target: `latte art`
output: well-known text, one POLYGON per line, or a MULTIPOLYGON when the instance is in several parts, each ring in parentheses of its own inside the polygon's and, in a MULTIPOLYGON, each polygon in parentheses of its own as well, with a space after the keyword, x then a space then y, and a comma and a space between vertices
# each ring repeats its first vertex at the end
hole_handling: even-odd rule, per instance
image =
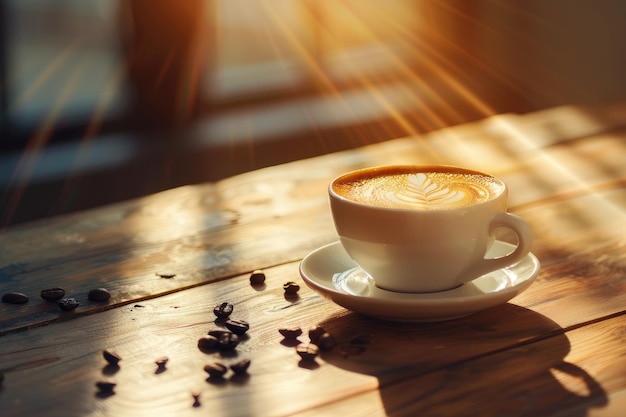
POLYGON ((458 171, 428 172, 405 172, 393 171, 391 172, 370 172, 359 177, 350 177, 336 182, 333 186, 336 193, 346 198, 357 202, 381 207, 422 210, 441 210, 465 207, 493 199, 503 191, 504 185, 495 178, 479 174, 458 171))
POLYGON ((423 209, 451 206, 457 204, 467 198, 466 190, 454 190, 447 186, 433 182, 425 173, 409 174, 407 180, 406 189, 398 191, 391 191, 387 192, 387 199, 395 205, 401 205, 405 204, 413 206, 418 206, 423 209))

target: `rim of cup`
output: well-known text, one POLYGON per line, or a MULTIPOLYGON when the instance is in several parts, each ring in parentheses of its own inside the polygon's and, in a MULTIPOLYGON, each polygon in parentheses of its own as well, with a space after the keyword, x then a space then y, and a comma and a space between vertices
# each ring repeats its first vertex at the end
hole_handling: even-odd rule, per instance
POLYGON ((423 213, 434 213, 449 212, 459 210, 466 210, 471 207, 476 207, 488 204, 502 197, 507 191, 508 187, 504 181, 496 176, 485 172, 469 168, 459 166, 442 164, 395 164, 393 165, 380 165, 361 168, 344 173, 334 178, 328 185, 328 193, 334 198, 344 203, 377 210, 403 212, 415 212, 415 210, 410 208, 379 206, 353 200, 343 196, 334 191, 333 185, 338 181, 350 176, 356 176, 362 172, 371 171, 381 171, 386 170, 391 171, 395 169, 400 170, 418 170, 418 172, 444 172, 460 171, 462 173, 478 175, 488 177, 498 182, 502 187, 500 192, 494 197, 487 200, 474 203, 468 206, 452 208, 436 208, 420 211, 423 213))

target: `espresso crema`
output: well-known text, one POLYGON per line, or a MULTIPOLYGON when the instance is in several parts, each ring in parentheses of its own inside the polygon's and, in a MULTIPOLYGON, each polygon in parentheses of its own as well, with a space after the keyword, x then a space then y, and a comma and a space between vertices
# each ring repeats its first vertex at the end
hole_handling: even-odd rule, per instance
POLYGON ((447 171, 412 171, 397 169, 376 170, 376 169, 360 171, 340 178, 333 183, 333 189, 336 194, 357 202, 380 207, 423 210, 440 210, 460 208, 491 200, 503 192, 504 186, 500 181, 495 178, 477 173, 451 170, 447 171))

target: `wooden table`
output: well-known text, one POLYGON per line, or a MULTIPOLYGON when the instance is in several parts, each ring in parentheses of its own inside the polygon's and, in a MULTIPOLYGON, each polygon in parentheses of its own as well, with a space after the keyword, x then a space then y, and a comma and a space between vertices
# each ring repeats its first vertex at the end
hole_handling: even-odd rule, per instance
POLYGON ((374 415, 565 416, 622 416, 626 411, 626 105, 591 109, 566 106, 526 115, 501 115, 470 124, 252 172, 215 183, 182 187, 124 203, 15 227, 0 234, 0 293, 19 291, 29 296, 30 302, 20 305, 0 303, 0 371, 5 375, 0 394, 0 416, 122 416, 167 415, 258 416, 311 415, 354 416, 374 415), (308 252, 337 239, 329 215, 326 189, 331 177, 355 168, 390 163, 447 163, 488 171, 503 178, 511 189, 510 210, 528 219, 536 236, 533 251, 543 266, 531 288, 504 304, 460 319, 431 323, 392 323, 366 317, 336 305, 306 287, 298 274, 300 261, 308 252), (222 353, 197 349, 198 339, 217 327, 212 307, 225 301, 234 304, 233 317, 250 322, 250 328, 234 351, 222 353), (307 330, 317 324, 333 335, 338 344, 312 362, 301 362, 293 346, 278 333, 279 328, 300 326, 305 332, 299 339, 308 342, 307 330), (228 365, 243 359, 252 361, 247 375, 208 381, 203 366, 216 361, 228 365), (81 305, 69 313, 39 298, 40 290, 60 286, 81 305), (87 292, 97 286, 107 288, 113 297, 105 304, 87 300, 87 292), (118 368, 106 366, 102 350, 113 349, 123 358, 118 368), (103 379, 117 384, 113 395, 99 394, 94 384, 103 379), (267 279, 262 287, 250 286, 250 272, 263 269, 267 279), (289 280, 302 285, 297 297, 285 296, 282 285, 289 280), (165 370, 158 371, 154 361, 164 355, 170 359, 165 370))

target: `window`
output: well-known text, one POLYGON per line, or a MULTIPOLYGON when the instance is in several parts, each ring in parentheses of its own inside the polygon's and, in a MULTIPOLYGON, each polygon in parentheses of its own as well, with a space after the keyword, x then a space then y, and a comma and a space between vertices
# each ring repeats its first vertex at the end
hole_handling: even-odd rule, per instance
MULTIPOLYGON (((180 2, 163 2, 162 13, 174 15, 170 9, 192 4, 203 17, 198 27, 206 65, 198 81, 201 88, 200 105, 212 107, 245 103, 249 101, 334 88, 338 86, 367 83, 367 77, 381 77, 397 72, 398 60, 412 59, 414 54, 405 34, 419 23, 414 0, 395 0, 385 3, 383 11, 378 0, 201 0, 180 2)), ((35 129, 46 130, 50 136, 71 136, 90 128, 96 131, 118 126, 115 122, 127 112, 131 95, 124 60, 124 46, 128 36, 129 11, 124 8, 135 3, 139 10, 161 2, 139 0, 5 0, 0 2, 4 22, 2 35, 2 84, 3 145, 26 140, 35 129)), ((153 25, 151 36, 166 36, 168 31, 153 25)), ((168 66, 166 52, 162 51, 161 66, 168 66)), ((134 17, 150 22, 151 17, 146 13, 134 17)), ((180 19, 189 19, 193 14, 181 14, 180 19)), ((130 27, 141 25, 131 20, 130 27)))

